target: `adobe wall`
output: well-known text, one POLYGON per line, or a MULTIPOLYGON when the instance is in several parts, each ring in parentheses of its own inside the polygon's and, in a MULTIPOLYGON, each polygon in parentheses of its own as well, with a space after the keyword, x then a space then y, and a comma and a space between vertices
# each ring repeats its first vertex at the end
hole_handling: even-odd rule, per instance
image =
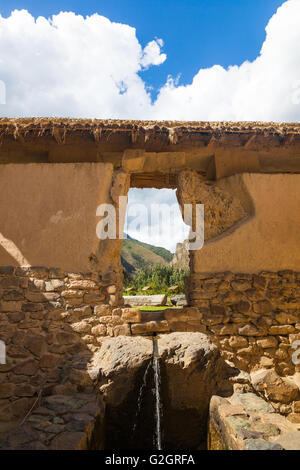
POLYGON ((193 273, 227 271, 246 273, 258 273, 262 271, 276 271, 288 269, 295 270, 299 269, 300 263, 300 246, 299 242, 300 236, 300 174, 243 174, 229 177, 218 181, 218 186, 234 195, 241 201, 246 213, 246 218, 234 227, 232 233, 222 232, 218 238, 210 240, 201 250, 193 255, 193 273), (249 206, 252 201, 253 207, 249 206))
POLYGON ((0 166, 0 265, 59 267, 67 271, 88 271, 92 268, 89 259, 99 241, 96 236, 96 225, 100 219, 96 215, 96 210, 99 204, 111 202, 110 191, 113 175, 113 165, 109 163, 74 163, 66 164, 31 163, 27 164, 9 164, 0 166))

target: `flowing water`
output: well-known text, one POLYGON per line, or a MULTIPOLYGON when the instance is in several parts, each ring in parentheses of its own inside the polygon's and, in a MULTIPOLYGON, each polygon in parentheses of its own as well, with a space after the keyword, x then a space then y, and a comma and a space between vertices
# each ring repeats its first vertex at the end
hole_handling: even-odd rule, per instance
POLYGON ((142 401, 146 387, 147 383, 147 377, 150 369, 151 363, 152 362, 149 362, 145 370, 143 377, 142 384, 140 388, 139 393, 137 404, 137 409, 134 423, 133 428, 133 433, 135 433, 137 427, 138 421, 139 416, 141 411, 142 401))
MULTIPOLYGON (((150 360, 144 372, 141 385, 139 391, 136 410, 135 417, 132 429, 132 435, 133 443, 140 439, 139 433, 142 424, 141 420, 145 419, 145 410, 143 407, 151 405, 154 407, 154 420, 153 443, 156 450, 162 450, 162 441, 161 420, 162 414, 161 391, 161 379, 160 364, 158 350, 157 338, 153 336, 153 355, 152 360, 150 360), (151 373, 150 373, 152 369, 153 375, 151 373)), ((151 414, 150 407, 149 410, 151 414)))
POLYGON ((152 363, 153 365, 154 379, 155 389, 154 387, 155 399, 155 425, 154 442, 157 450, 162 450, 161 419, 161 399, 160 394, 161 390, 161 382, 160 365, 159 358, 157 341, 156 337, 153 337, 153 359, 152 363))

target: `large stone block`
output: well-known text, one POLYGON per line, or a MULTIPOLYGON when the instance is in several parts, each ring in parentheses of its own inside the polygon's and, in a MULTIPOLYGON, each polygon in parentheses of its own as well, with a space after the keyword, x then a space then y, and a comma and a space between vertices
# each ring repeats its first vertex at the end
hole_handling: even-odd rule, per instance
POLYGON ((268 337, 260 339, 257 339, 257 342, 258 346, 264 349, 272 348, 276 348, 278 344, 278 340, 273 336, 270 336, 268 337))
POLYGON ((98 304, 105 301, 105 295, 99 292, 95 291, 90 291, 92 292, 85 293, 84 298, 84 303, 92 305, 98 304))
POLYGON ((131 332, 129 324, 125 324, 123 325, 119 325, 115 326, 113 330, 114 334, 115 337, 120 336, 131 336, 131 332))
POLYGON ((167 301, 167 296, 162 294, 162 295, 139 296, 125 296, 123 297, 124 301, 125 304, 135 306, 162 306, 166 305, 167 301))
POLYGON ((151 321, 149 322, 133 324, 131 326, 131 330, 133 335, 148 335, 154 333, 167 332, 171 330, 167 321, 151 321))
POLYGON ((86 321, 79 321, 81 322, 72 323, 72 329, 76 332, 81 334, 83 333, 85 334, 89 334, 91 330, 91 325, 86 321))
POLYGON ((231 335, 235 335, 237 330, 237 325, 233 324, 226 324, 224 325, 219 325, 211 326, 210 329, 213 333, 219 336, 231 335))
POLYGON ((20 301, 1 301, 0 304, 0 311, 5 312, 13 312, 20 311, 22 306, 22 302, 20 301))
POLYGON ((27 312, 36 312, 40 311, 44 309, 44 305, 41 303, 30 302, 26 302, 22 304, 22 311, 27 312))
POLYGON ((164 316, 167 321, 186 321, 193 320, 197 321, 201 320, 203 315, 198 308, 194 307, 185 307, 187 308, 179 309, 166 309, 164 312, 164 316))
POLYGON ((141 312, 139 309, 133 308, 125 308, 123 309, 122 310, 122 315, 121 317, 124 322, 131 323, 137 323, 141 321, 141 312))
POLYGON ((7 316, 10 322, 17 323, 25 319, 25 313, 23 312, 9 312, 8 311, 7 316))
POLYGON ((106 316, 111 315, 112 315, 112 308, 110 305, 106 305, 104 304, 102 305, 96 305, 94 308, 94 314, 98 317, 106 316))
POLYGON ((295 332, 295 327, 291 325, 274 325, 269 328, 269 334, 272 335, 287 335, 295 332))
POLYGON ((174 295, 170 297, 170 299, 171 303, 176 306, 183 307, 187 306, 187 302, 186 297, 185 295, 174 295))
POLYGON ((91 333, 96 336, 105 336, 106 334, 106 325, 100 324, 102 325, 97 325, 92 328, 91 333))
POLYGON ((271 303, 267 300, 263 300, 254 304, 253 309, 255 313, 262 314, 273 312, 272 311, 273 308, 271 303))
POLYGON ((274 370, 263 369, 258 371, 251 373, 251 381, 254 388, 257 392, 261 393, 270 400, 276 402, 285 403, 289 403, 300 398, 298 386, 291 380, 285 378, 281 378, 274 370))
POLYGON ((260 329, 258 328, 254 325, 250 324, 246 324, 246 325, 239 327, 238 331, 240 336, 263 336, 267 333, 266 332, 264 329, 260 329))
POLYGON ((229 339, 229 345, 234 349, 244 348, 248 346, 248 340, 245 338, 241 336, 231 336, 229 339))
POLYGON ((37 356, 41 356, 42 353, 45 352, 46 348, 47 347, 45 338, 42 336, 33 335, 29 333, 26 337, 24 343, 24 347, 26 348, 32 353, 37 356))
POLYGON ((140 368, 145 367, 148 362, 152 357, 153 349, 153 344, 151 340, 145 338, 135 337, 118 336, 117 338, 108 338, 103 340, 102 346, 99 352, 94 355, 92 370, 94 376, 99 376, 99 387, 103 394, 108 405, 117 406, 126 400, 127 395, 133 388, 136 375, 140 368))
POLYGON ((110 326, 120 325, 123 324, 123 320, 117 315, 111 315, 107 316, 99 317, 99 322, 110 326))
POLYGON ((7 301, 11 300, 16 301, 25 299, 24 298, 24 294, 23 290, 19 289, 11 289, 7 290, 4 290, 3 295, 3 300, 7 301))
POLYGON ((14 368, 13 372, 18 375, 24 375, 31 376, 35 374, 38 370, 38 362, 32 359, 28 359, 28 360, 21 362, 14 368))
POLYGON ((0 399, 4 399, 9 398, 14 395, 14 384, 10 383, 1 383, 0 386, 0 399))
POLYGON ((72 333, 67 331, 57 331, 56 334, 56 339, 58 344, 67 345, 72 345, 78 342, 79 340, 78 335, 77 337, 76 333, 72 333))
POLYGON ((62 292, 61 291, 61 296, 67 299, 80 298, 82 298, 84 294, 84 291, 71 289, 72 290, 66 290, 62 292))
POLYGON ((52 279, 50 280, 45 282, 45 290, 48 292, 55 291, 60 289, 64 287, 64 281, 59 279, 52 279))
POLYGON ((70 289, 75 289, 75 290, 79 289, 83 290, 87 289, 88 290, 94 290, 98 288, 98 286, 94 281, 90 280, 72 280, 69 285, 70 289))
POLYGON ((275 316, 276 321, 280 324, 283 325, 295 324, 299 322, 299 320, 300 316, 296 314, 288 313, 281 312, 275 316))
POLYGON ((124 151, 122 161, 122 165, 125 171, 127 172, 131 172, 142 171, 144 166, 145 160, 145 152, 144 150, 134 149, 128 149, 124 151))

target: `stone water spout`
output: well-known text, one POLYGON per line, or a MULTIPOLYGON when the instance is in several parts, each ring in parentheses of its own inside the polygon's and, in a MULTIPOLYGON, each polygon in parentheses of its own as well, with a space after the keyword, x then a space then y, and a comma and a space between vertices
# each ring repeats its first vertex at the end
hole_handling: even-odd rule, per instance
POLYGON ((199 333, 173 333, 154 337, 124 337, 110 338, 104 341, 93 366, 99 370, 98 388, 106 404, 106 449, 123 449, 160 450, 205 448, 206 444, 208 410, 210 397, 218 393, 224 384, 225 365, 217 348, 206 335, 199 333))

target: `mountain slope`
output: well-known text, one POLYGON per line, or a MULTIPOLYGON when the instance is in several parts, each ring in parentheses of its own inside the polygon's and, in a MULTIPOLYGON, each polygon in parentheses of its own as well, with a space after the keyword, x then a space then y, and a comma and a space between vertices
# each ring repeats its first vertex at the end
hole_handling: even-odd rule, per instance
POLYGON ((165 249, 166 248, 158 247, 136 240, 135 240, 128 236, 128 238, 123 240, 121 255, 121 260, 124 267, 128 274, 132 274, 140 269, 150 266, 160 264, 165 265, 169 264, 173 257, 172 253, 165 249))

